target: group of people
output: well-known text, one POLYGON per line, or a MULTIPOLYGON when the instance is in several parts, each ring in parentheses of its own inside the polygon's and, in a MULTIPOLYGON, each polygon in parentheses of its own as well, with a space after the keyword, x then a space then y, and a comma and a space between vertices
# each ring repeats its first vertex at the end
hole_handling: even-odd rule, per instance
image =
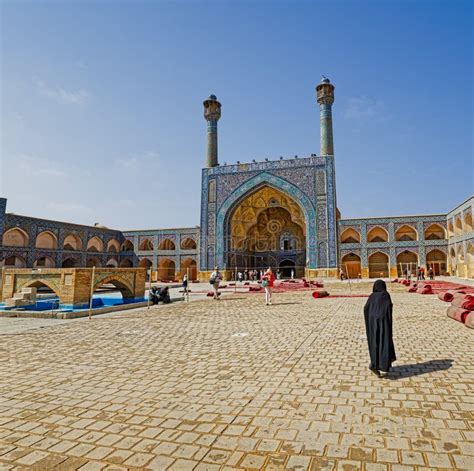
MULTIPOLYGON (((423 267, 418 266, 416 269, 416 273, 417 281, 422 281, 426 280, 425 275, 425 268, 423 267)), ((429 266, 428 271, 428 276, 430 280, 434 280, 434 271, 432 266, 429 266)), ((411 272, 407 267, 404 272, 405 277, 407 280, 412 278, 411 277, 412 273, 411 272)))
POLYGON ((167 304, 171 302, 171 300, 169 292, 169 287, 164 287, 160 288, 153 285, 150 289, 150 301, 155 305, 162 301, 163 304, 167 304))
MULTIPOLYGON (((255 276, 257 278, 249 278, 261 281, 261 285, 265 290, 265 297, 266 305, 271 305, 272 297, 272 291, 274 286, 275 276, 270 266, 265 272, 256 270, 250 270, 251 276, 255 276)), ((215 267, 215 269, 212 273, 209 281, 213 288, 213 300, 219 300, 220 298, 219 286, 222 280, 222 275, 219 269, 219 267, 215 267)), ((244 282, 244 276, 242 272, 238 272, 237 277, 237 281, 244 282)))

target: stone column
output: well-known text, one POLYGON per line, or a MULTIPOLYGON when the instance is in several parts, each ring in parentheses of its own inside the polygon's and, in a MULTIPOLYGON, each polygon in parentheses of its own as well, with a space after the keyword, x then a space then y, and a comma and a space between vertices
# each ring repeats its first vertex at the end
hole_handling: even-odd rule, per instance
POLYGON ((215 95, 211 95, 203 102, 204 108, 204 116, 207 122, 207 129, 208 141, 207 152, 206 167, 214 167, 218 165, 218 140, 217 123, 221 116, 221 104, 215 95))

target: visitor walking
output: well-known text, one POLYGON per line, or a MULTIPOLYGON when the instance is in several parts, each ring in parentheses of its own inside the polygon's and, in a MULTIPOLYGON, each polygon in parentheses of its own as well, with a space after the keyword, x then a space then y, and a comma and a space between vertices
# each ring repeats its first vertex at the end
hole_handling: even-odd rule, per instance
POLYGON ((392 313, 393 305, 384 280, 376 280, 373 286, 373 292, 370 296, 364 308, 364 314, 369 353, 371 361, 369 367, 370 371, 380 377, 388 373, 392 364, 396 359, 392 330, 392 313))
POLYGON ((262 287, 264 287, 265 291, 265 297, 266 305, 271 305, 272 303, 272 290, 274 286, 275 276, 270 266, 265 273, 262 278, 262 287))
POLYGON ((295 274, 293 269, 291 269, 291 277, 292 281, 294 278, 294 274, 295 274))
POLYGON ((430 266, 429 269, 428 273, 429 277, 430 280, 434 280, 434 271, 432 266, 430 266))
POLYGON ((184 295, 189 301, 188 286, 188 279, 187 274, 184 274, 182 282, 182 286, 184 295))
POLYGON ((210 284, 213 286, 214 292, 213 300, 219 300, 219 298, 220 294, 218 290, 220 282, 222 281, 222 276, 219 270, 219 267, 215 267, 215 269, 210 278, 210 284))

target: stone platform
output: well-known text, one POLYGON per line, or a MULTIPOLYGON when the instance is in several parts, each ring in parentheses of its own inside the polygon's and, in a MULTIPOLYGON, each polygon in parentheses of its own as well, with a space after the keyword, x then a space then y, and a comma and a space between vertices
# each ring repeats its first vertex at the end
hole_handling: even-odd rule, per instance
MULTIPOLYGON (((313 300, 308 292, 275 295, 274 306, 265 307, 263 294, 235 294, 218 301, 206 300, 103 315, 90 320, 55 321, 41 320, 41 328, 0 335, 0 469, 30 469, 97 470, 102 469, 209 470, 253 469, 402 471, 444 469, 474 469, 474 365, 472 361, 474 331, 446 317, 446 305, 433 296, 410 295, 394 286, 394 336, 398 360, 390 379, 379 379, 367 372, 368 358, 362 311, 366 298, 334 298, 313 300)), ((369 283, 353 284, 353 293, 369 292, 369 283)), ((333 285, 330 292, 347 292, 347 285, 333 285)))

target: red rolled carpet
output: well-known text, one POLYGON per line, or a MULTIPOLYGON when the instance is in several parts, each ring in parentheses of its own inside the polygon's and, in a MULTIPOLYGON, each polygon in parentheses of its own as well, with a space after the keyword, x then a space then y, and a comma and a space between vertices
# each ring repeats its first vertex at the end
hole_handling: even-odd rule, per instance
POLYGON ((431 286, 428 285, 421 289, 421 294, 425 295, 428 294, 434 294, 432 289, 431 286))
POLYGON ((452 301, 452 306, 453 306, 471 311, 474 311, 474 296, 469 294, 463 294, 459 293, 455 295, 452 301))
POLYGON ((454 298, 455 295, 459 293, 465 294, 465 292, 451 289, 451 290, 444 291, 440 292, 438 296, 439 298, 440 299, 446 302, 452 302, 454 298))
POLYGON ((474 312, 472 312, 466 316, 465 321, 465 325, 470 328, 474 329, 474 312))
POLYGON ((412 287, 408 288, 408 292, 411 293, 416 293, 417 291, 417 289, 415 285, 414 287, 412 287))
POLYGON ((464 323, 465 323, 466 319, 469 314, 472 312, 455 306, 451 306, 447 311, 447 316, 459 322, 464 323))
POLYGON ((323 290, 317 290, 312 293, 312 297, 315 299, 321 298, 329 296, 329 294, 327 291, 323 290))

